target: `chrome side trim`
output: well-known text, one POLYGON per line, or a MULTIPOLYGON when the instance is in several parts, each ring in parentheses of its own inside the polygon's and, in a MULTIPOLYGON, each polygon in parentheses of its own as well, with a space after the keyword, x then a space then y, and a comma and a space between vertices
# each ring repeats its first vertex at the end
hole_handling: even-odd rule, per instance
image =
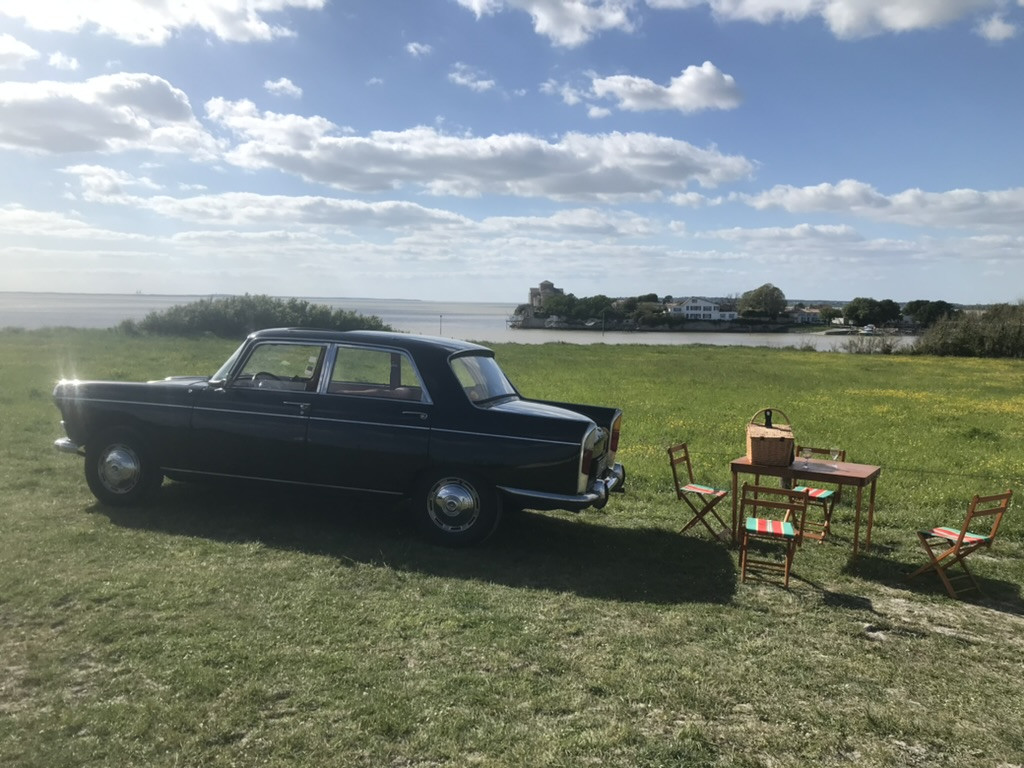
POLYGON ((55 398, 58 402, 89 403, 98 403, 120 405, 144 406, 164 408, 186 409, 191 410, 193 405, 164 403, 141 400, 120 400, 100 398, 79 397, 75 396, 73 397, 59 397, 55 398))
POLYGON ((436 433, 444 433, 464 435, 469 435, 477 437, 507 440, 515 440, 534 443, 544 443, 558 445, 564 445, 579 446, 579 442, 575 440, 557 440, 532 437, 525 437, 517 435, 492 433, 483 433, 464 430, 445 429, 436 427, 432 429, 436 433))
POLYGON ((322 488, 402 497, 404 493, 396 491, 384 491, 355 486, 349 486, 267 478, 248 475, 208 472, 165 466, 160 468, 165 472, 169 472, 188 475, 223 478, 237 480, 248 480, 294 486, 322 488))

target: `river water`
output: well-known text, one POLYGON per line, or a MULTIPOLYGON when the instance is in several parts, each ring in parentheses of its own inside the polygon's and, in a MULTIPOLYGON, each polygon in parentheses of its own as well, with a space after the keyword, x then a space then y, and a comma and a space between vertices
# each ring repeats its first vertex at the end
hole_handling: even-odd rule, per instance
MULTIPOLYGON (((310 302, 379 317, 397 330, 493 343, 539 344, 544 343, 682 345, 692 344, 777 347, 810 346, 823 351, 842 350, 845 337, 812 333, 800 334, 770 333, 766 334, 697 332, 615 332, 509 328, 507 322, 517 304, 354 298, 308 298, 310 302)), ((164 310, 175 305, 197 301, 202 296, 185 296, 102 294, 25 293, 0 291, 0 328, 38 329, 48 327, 110 328, 127 319, 140 320, 151 312, 164 310)))

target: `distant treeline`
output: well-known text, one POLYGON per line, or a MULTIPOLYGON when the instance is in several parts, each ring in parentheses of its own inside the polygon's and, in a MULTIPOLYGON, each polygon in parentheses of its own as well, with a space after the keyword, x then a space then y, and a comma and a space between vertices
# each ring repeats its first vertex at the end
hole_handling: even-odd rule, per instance
POLYGON ((339 309, 298 299, 279 299, 264 295, 247 295, 207 299, 174 306, 166 310, 149 313, 142 321, 125 320, 117 328, 122 332, 134 335, 144 334, 190 336, 209 334, 227 338, 238 338, 260 328, 287 327, 307 327, 342 331, 353 330, 394 330, 378 317, 339 309))

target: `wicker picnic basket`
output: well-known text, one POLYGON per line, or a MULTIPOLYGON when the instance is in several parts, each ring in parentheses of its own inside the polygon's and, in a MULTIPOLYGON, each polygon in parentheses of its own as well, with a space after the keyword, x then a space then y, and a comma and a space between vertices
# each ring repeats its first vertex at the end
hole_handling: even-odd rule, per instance
POLYGON ((752 416, 746 428, 746 454, 751 463, 770 466, 788 466, 793 462, 795 445, 792 428, 786 415, 777 409, 762 409, 752 416), (782 416, 786 423, 782 424, 773 423, 773 417, 776 413, 782 416), (760 414, 764 414, 764 425, 755 422, 760 414))

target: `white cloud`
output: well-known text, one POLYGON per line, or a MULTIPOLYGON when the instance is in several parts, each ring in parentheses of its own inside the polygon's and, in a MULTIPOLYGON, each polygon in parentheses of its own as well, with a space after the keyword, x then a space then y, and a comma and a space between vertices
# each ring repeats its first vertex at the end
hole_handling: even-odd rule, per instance
POLYGON ((98 228, 72 214, 60 212, 32 210, 19 205, 0 206, 0 234, 19 237, 26 237, 36 240, 43 238, 69 239, 74 241, 89 240, 99 240, 116 241, 150 239, 146 236, 98 228))
POLYGON ((64 171, 79 178, 83 198, 91 202, 122 205, 151 212, 167 218, 197 223, 207 226, 217 225, 237 227, 324 226, 344 229, 362 227, 386 229, 408 229, 463 226, 469 222, 458 214, 403 201, 386 201, 373 203, 357 200, 309 195, 302 196, 272 195, 244 192, 175 197, 164 195, 143 196, 127 194, 126 187, 158 188, 151 180, 138 178, 100 166, 72 166, 64 171))
POLYGON ((455 84, 468 88, 476 92, 484 92, 493 88, 496 83, 492 80, 486 79, 478 72, 464 63, 458 62, 454 65, 453 71, 448 75, 448 79, 455 84))
POLYGON ((540 85, 539 89, 541 93, 552 95, 559 95, 564 103, 570 106, 574 106, 582 102, 586 94, 579 90, 567 84, 561 84, 551 78, 540 85))
POLYGON ((323 10, 327 0, 176 0, 172 2, 153 2, 149 0, 120 0, 113 2, 102 0, 5 0, 0 6, 0 15, 21 20, 30 28, 44 31, 74 33, 91 30, 139 45, 161 45, 177 32, 194 27, 227 41, 244 42, 294 36, 290 29, 269 23, 265 17, 294 9, 323 10))
POLYGON ((48 62, 50 66, 60 70, 71 71, 76 71, 79 67, 79 62, 75 58, 67 56, 60 52, 55 52, 49 56, 48 62))
POLYGON ((0 147, 34 152, 57 153, 90 151, 113 152, 140 149, 168 152, 184 152, 206 157, 216 149, 216 143, 202 128, 193 114, 187 96, 162 78, 145 74, 120 73, 91 78, 82 82, 0 82, 0 109, 5 117, 0 123, 0 147))
POLYGON ((645 0, 651 8, 684 10, 707 5, 718 19, 725 21, 750 21, 765 24, 781 21, 796 21, 819 16, 838 38, 856 38, 887 32, 902 32, 940 27, 980 12, 1001 7, 1003 0, 645 0))
POLYGON ((695 182, 708 187, 745 178, 753 171, 753 163, 741 156, 724 155, 714 148, 702 149, 680 140, 641 133, 567 134, 555 142, 525 134, 510 134, 481 137, 447 135, 427 126, 396 132, 377 131, 365 136, 337 136, 337 127, 325 118, 259 112, 251 102, 216 99, 207 104, 208 118, 233 132, 240 142, 225 155, 229 163, 251 170, 274 169, 341 189, 376 193, 411 185, 436 195, 475 196, 493 194, 573 200, 633 197, 655 199, 667 191, 676 192, 695 182))
POLYGON ((282 77, 274 81, 266 80, 262 86, 270 93, 276 95, 282 95, 297 98, 301 97, 303 93, 302 88, 294 84, 290 79, 282 77))
POLYGON ((786 243, 790 242, 833 241, 851 242, 863 240, 856 230, 846 225, 812 225, 804 223, 791 227, 744 228, 739 227, 722 230, 702 232, 697 236, 732 241, 742 241, 763 243, 768 242, 786 243))
POLYGON ((480 232, 509 234, 528 232, 533 236, 552 235, 560 237, 575 236, 586 236, 604 238, 626 238, 650 236, 658 230, 658 225, 650 219, 624 211, 608 211, 603 209, 582 208, 558 211, 549 216, 503 217, 490 217, 481 222, 480 232))
POLYGON ((622 75, 593 79, 592 87, 596 98, 612 98, 618 101, 619 108, 630 111, 673 110, 689 113, 710 109, 734 109, 740 104, 740 94, 733 77, 723 73, 709 60, 700 66, 690 65, 679 76, 672 78, 668 86, 661 86, 648 79, 634 76, 622 75))
POLYGON ((875 219, 919 227, 958 228, 1019 227, 1024 217, 1024 187, 1005 190, 987 191, 960 189, 937 193, 911 189, 887 197, 868 184, 852 180, 844 180, 836 184, 823 184, 799 188, 781 184, 761 194, 748 198, 748 204, 760 210, 776 207, 792 212, 847 212, 875 219))
POLYGON ((9 34, 3 32, 0 36, 0 69, 22 69, 26 63, 39 58, 41 54, 30 46, 18 40, 9 34))
POLYGON ((129 173, 102 166, 81 164, 66 167, 61 171, 77 178, 83 193, 83 197, 88 200, 102 200, 112 196, 124 194, 124 189, 137 187, 149 190, 159 190, 161 186, 147 177, 139 177, 129 173))
POLYGON ((991 42, 1003 42, 1016 36, 1018 30, 1016 26, 1006 21, 1005 17, 1000 14, 995 14, 983 20, 977 25, 976 30, 979 35, 991 42))
POLYGON ((532 17, 535 33, 548 38, 557 46, 574 47, 584 44, 602 31, 610 30, 633 31, 634 24, 629 15, 635 4, 635 0, 457 0, 459 4, 473 12, 478 18, 508 10, 516 10, 528 13, 532 17))
POLYGON ((414 57, 419 58, 431 54, 433 50, 431 45, 417 42, 411 42, 406 45, 406 51, 414 57))

